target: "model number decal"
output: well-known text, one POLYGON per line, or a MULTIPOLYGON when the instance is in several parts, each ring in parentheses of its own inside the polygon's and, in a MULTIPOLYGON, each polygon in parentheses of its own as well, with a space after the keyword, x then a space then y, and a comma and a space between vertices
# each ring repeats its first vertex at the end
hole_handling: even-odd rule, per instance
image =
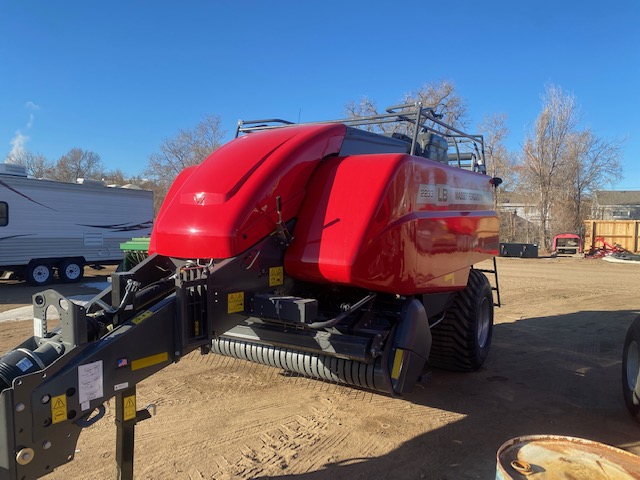
POLYGON ((420 184, 418 191, 416 202, 418 204, 447 205, 454 204, 461 205, 491 204, 492 200, 490 193, 485 191, 451 187, 447 185, 442 185, 420 184))

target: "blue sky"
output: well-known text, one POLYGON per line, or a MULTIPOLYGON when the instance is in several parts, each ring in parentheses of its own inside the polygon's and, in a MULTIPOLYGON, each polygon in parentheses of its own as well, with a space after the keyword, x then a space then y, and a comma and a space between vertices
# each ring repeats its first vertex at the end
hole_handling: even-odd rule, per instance
POLYGON ((474 126, 487 114, 507 113, 510 132, 508 147, 517 151, 539 112, 545 84, 553 83, 574 94, 584 116, 584 124, 606 139, 624 139, 624 178, 615 189, 640 189, 640 28, 640 1, 630 0, 609 3, 597 1, 459 1, 455 2, 363 1, 157 1, 68 1, 0 0, 0 160, 17 144, 55 160, 75 146, 99 153, 107 169, 119 168, 129 174, 140 174, 162 141, 196 125, 205 115, 220 115, 229 140, 239 119, 274 117, 306 121, 342 117, 346 103, 366 95, 382 107, 398 103, 404 94, 441 79, 451 80, 468 103, 470 124, 474 126))

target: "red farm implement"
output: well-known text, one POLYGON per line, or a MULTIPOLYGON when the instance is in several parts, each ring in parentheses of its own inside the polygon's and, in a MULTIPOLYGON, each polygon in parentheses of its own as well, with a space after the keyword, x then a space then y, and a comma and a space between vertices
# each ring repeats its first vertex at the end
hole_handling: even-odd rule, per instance
POLYGON ((493 190, 501 181, 485 174, 483 136, 467 134, 443 122, 433 110, 416 105, 392 107, 383 115, 304 124, 275 120, 246 121, 239 124, 236 138, 212 153, 202 164, 185 169, 174 181, 155 222, 147 258, 128 271, 112 274, 112 285, 82 308, 51 289, 34 296, 35 334, 0 359, 0 479, 34 479, 73 459, 79 434, 104 414, 106 400, 116 397, 119 478, 132 478, 134 424, 149 414, 135 409, 136 384, 194 350, 236 357, 328 381, 399 395, 410 391, 426 369, 433 366, 462 371, 477 370, 488 357, 493 331, 494 291, 498 292, 494 257, 499 254, 498 217, 493 209, 493 190), (49 306, 60 312, 61 327, 48 332, 46 319, 49 306), (476 269, 474 264, 494 258, 493 270, 476 269), (495 288, 484 272, 494 274, 495 288))

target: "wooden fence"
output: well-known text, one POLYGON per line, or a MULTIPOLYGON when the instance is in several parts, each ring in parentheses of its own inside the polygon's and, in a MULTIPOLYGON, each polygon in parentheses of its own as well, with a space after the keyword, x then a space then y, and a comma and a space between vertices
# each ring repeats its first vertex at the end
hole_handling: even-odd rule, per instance
POLYGON ((586 252, 592 246, 595 239, 602 237, 607 242, 612 245, 617 244, 628 251, 636 253, 640 250, 640 220, 587 220, 585 223, 585 238, 584 247, 586 252))

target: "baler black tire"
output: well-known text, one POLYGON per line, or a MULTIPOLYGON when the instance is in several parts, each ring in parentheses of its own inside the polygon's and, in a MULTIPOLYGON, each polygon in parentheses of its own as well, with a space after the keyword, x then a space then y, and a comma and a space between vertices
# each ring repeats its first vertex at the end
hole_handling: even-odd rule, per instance
POLYGON ((640 382, 637 380, 640 372, 640 316, 637 316, 627 331, 624 343, 622 369, 622 381, 623 397, 628 410, 635 419, 640 421, 640 382))
POLYGON ((489 353, 493 331, 494 306, 491 286, 486 276, 477 270, 471 269, 466 289, 457 292, 452 303, 445 313, 443 320, 431 329, 432 343, 428 365, 442 369, 456 371, 473 371, 479 369, 485 362, 489 353))

